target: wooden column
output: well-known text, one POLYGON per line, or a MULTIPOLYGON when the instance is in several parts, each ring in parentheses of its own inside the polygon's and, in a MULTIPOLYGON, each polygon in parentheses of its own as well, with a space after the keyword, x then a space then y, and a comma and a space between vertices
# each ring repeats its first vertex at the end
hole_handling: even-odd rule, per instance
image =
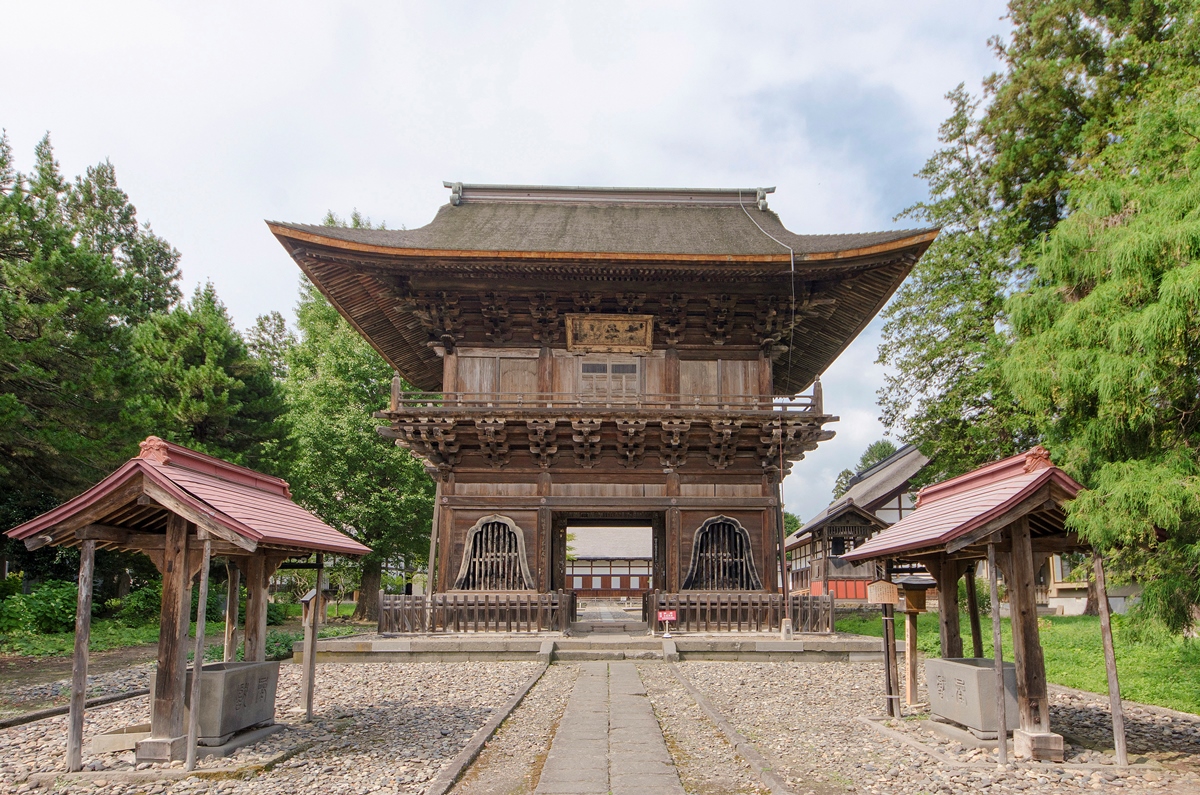
POLYGON ((668 347, 664 355, 664 392, 678 404, 681 380, 680 373, 680 362, 678 350, 673 347, 668 347))
POLYGON ((988 567, 994 651, 994 666, 996 681, 995 685, 997 702, 996 707, 997 722, 998 762, 1002 765, 1007 763, 1007 740, 1006 691, 1004 677, 1002 637, 999 594, 998 590, 996 548, 994 543, 988 543, 988 567))
POLYGON ((1048 694, 1043 654, 1040 642, 1036 605, 1034 564, 1028 518, 1022 516, 1011 525, 1011 540, 1009 594, 1015 665, 1018 690, 1019 734, 1014 734, 1014 751, 1019 756, 1029 756, 1036 760, 1062 761, 1062 737, 1050 733, 1048 694))
POLYGON ((458 377, 457 354, 451 351, 443 352, 443 392, 446 396, 458 392, 458 377))
POLYGON ((980 616, 975 578, 975 563, 971 562, 967 565, 964 575, 965 594, 967 602, 973 654, 973 658, 983 658, 983 652, 980 616))
POLYGON ((773 397, 773 364, 770 358, 765 354, 760 354, 758 361, 758 390, 761 401, 770 402, 773 397))
POLYGON ((1128 761, 1123 713, 1111 626, 1110 605, 1108 599, 1102 558, 1098 550, 1093 550, 1093 563, 1096 582, 1098 608, 1100 620, 1112 719, 1115 751, 1118 765, 1127 767, 1128 761))
MULTIPOLYGON (((682 532, 680 510, 674 506, 667 510, 666 522, 667 566, 666 581, 663 586, 665 592, 678 593, 682 585, 681 558, 682 532)), ((668 498, 677 498, 680 493, 680 482, 678 473, 672 472, 666 476, 665 492, 668 498)))
POLYGON ((435 495, 432 514, 428 563, 428 574, 425 592, 430 596, 436 591, 436 575, 441 512, 442 486, 440 478, 435 478, 435 495))
POLYGON ((187 556, 188 522, 182 517, 172 513, 168 518, 160 569, 162 574, 162 596, 156 677, 151 699, 151 736, 138 744, 137 757, 139 761, 169 761, 179 757, 184 751, 184 721, 186 670, 186 645, 184 641, 189 623, 191 586, 187 556))
POLYGON ((539 349, 538 368, 538 391, 540 395, 540 402, 548 406, 553 392, 553 357, 552 350, 548 347, 544 346, 539 349))
POLYGON ((199 722, 201 693, 205 646, 205 634, 207 615, 206 609, 209 584, 209 570, 211 563, 212 542, 205 531, 198 531, 197 536, 203 536, 203 547, 199 586, 196 637, 193 658, 193 677, 190 698, 191 708, 189 718, 186 765, 185 769, 190 771, 195 768, 197 753, 197 744, 199 733, 199 722))
POLYGON ((315 691, 316 642, 320 624, 324 618, 324 566, 323 553, 317 552, 317 572, 314 603, 309 611, 309 619, 305 628, 303 693, 305 701, 306 722, 312 723, 313 717, 313 706, 315 691))
POLYGON ((260 662, 265 660, 265 640, 267 621, 268 576, 266 572, 266 558, 261 552, 247 558, 246 572, 247 602, 244 633, 244 661, 249 662, 260 662))
POLYGON ((224 648, 223 660, 227 662, 235 661, 237 644, 237 631, 240 601, 240 570, 234 561, 228 559, 226 563, 227 579, 227 595, 225 617, 224 648))
POLYGON ((918 621, 918 613, 914 611, 907 611, 906 616, 905 632, 906 650, 906 701, 910 707, 918 703, 918 652, 917 643, 918 621))
POLYGON ((68 772, 76 772, 82 769, 82 740, 87 684, 88 651, 92 605, 95 540, 84 540, 81 547, 72 671, 72 682, 69 712, 66 763, 68 772))
POLYGON ((961 575, 960 562, 951 560, 943 555, 935 562, 931 562, 928 567, 938 584, 939 614, 939 622, 942 658, 963 658, 963 650, 958 603, 958 581, 961 575))

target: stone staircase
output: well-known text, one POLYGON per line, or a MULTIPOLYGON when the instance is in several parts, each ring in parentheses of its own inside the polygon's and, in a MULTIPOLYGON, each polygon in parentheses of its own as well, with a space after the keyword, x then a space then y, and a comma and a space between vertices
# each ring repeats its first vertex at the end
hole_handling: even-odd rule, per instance
POLYGON ((556 641, 553 659, 561 661, 589 661, 638 660, 661 660, 663 656, 663 646, 661 638, 646 636, 644 623, 641 633, 633 635, 608 631, 596 632, 590 635, 567 637, 556 641))

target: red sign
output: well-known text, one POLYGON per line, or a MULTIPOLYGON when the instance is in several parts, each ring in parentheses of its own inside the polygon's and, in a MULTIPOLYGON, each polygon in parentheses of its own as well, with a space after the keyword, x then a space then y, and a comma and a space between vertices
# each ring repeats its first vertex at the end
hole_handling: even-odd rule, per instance
POLYGON ((660 622, 675 622, 677 619, 677 611, 673 610, 659 610, 657 613, 657 620, 660 622))

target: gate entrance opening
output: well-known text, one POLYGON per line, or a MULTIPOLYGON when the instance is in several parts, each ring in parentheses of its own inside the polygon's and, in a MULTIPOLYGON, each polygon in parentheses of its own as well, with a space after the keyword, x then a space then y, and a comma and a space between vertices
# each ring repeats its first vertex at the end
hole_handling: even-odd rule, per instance
POLYGON ((578 598, 640 598, 642 594, 654 587, 653 567, 653 528, 649 526, 580 526, 568 524, 566 531, 566 588, 575 592, 578 598))

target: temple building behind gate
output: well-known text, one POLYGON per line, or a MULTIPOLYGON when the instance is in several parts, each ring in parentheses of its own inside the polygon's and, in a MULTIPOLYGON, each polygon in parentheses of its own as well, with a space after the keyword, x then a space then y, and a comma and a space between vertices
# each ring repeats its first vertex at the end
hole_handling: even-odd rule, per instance
POLYGON ((780 482, 793 463, 832 435, 818 377, 876 314, 933 240, 937 230, 907 230, 862 234, 794 235, 766 205, 771 189, 715 190, 615 189, 447 184, 451 198, 429 225, 413 230, 371 230, 275 223, 269 227, 315 285, 402 377, 382 415, 390 424, 381 430, 424 460, 437 481, 432 585, 437 592, 544 592, 576 588, 577 576, 568 577, 567 532, 573 525, 649 527, 652 540, 648 573, 635 581, 668 592, 777 592, 782 586, 780 482))

